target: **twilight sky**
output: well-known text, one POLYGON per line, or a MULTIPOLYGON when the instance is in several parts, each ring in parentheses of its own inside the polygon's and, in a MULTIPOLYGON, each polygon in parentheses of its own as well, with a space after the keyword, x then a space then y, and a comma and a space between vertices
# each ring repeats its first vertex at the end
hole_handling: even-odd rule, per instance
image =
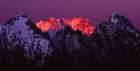
POLYGON ((45 19, 52 16, 59 17, 71 17, 84 16, 94 21, 99 22, 107 20, 110 14, 114 11, 118 11, 122 14, 123 14, 129 18, 134 24, 134 26, 135 26, 140 29, 140 0, 0 0, 0 22, 2 22, 8 19, 9 18, 14 16, 19 13, 25 13, 31 17, 34 21, 37 21, 41 19, 45 19))

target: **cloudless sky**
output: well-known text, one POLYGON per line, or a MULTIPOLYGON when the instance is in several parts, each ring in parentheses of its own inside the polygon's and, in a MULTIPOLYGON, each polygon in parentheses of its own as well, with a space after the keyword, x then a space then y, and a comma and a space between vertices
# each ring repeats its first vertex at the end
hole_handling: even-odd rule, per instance
POLYGON ((94 21, 99 22, 103 21, 108 20, 109 15, 114 11, 118 11, 122 14, 123 14, 129 18, 134 24, 137 28, 140 28, 140 0, 0 0, 0 22, 3 21, 5 21, 11 17, 12 17, 19 13, 25 13, 31 17, 34 21, 37 21, 41 19, 47 19, 47 18, 52 16, 59 17, 71 17, 84 16, 94 21))

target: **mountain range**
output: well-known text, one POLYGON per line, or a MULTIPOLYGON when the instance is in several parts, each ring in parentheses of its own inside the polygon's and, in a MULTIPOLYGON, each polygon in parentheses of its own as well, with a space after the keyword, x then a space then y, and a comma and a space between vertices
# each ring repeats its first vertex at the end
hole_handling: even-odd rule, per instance
MULTIPOLYGON (((64 28, 57 30, 48 30, 48 32, 42 32, 42 30, 37 27, 35 23, 30 20, 26 15, 19 15, 10 19, 5 23, 4 24, 0 24, 0 64, 2 68, 7 67, 10 69, 27 71, 31 70, 36 71, 43 71, 47 70, 52 71, 56 70, 75 71, 82 71, 99 70, 99 71, 103 69, 106 70, 117 71, 131 69, 137 69, 140 64, 140 31, 136 29, 128 18, 115 12, 109 17, 109 19, 108 20, 103 22, 103 23, 96 25, 95 32, 89 36, 87 36, 83 35, 82 31, 77 30, 75 31, 69 26, 65 26, 64 28)), ((63 23, 65 22, 60 22, 63 23)))

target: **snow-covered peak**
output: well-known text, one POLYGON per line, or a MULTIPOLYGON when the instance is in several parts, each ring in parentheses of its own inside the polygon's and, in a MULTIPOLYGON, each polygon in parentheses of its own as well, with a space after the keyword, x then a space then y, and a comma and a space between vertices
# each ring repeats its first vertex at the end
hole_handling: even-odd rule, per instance
POLYGON ((23 29, 25 29, 27 27, 25 23, 29 20, 28 19, 20 16, 19 18, 18 16, 18 20, 16 20, 13 26, 14 27, 16 27, 16 30, 23 29))
POLYGON ((35 24, 31 22, 27 16, 25 15, 18 15, 15 17, 10 19, 6 24, 6 25, 3 26, 7 32, 6 34, 9 34, 5 37, 7 37, 7 41, 13 45, 8 45, 11 46, 16 47, 18 43, 19 44, 21 45, 21 49, 22 47, 26 52, 24 54, 25 57, 32 59, 34 59, 35 55, 35 53, 41 54, 39 53, 41 50, 42 54, 42 60, 38 60, 37 63, 42 64, 43 61, 45 60, 44 57, 50 54, 51 54, 51 48, 47 47, 51 44, 50 43, 47 38, 42 37, 42 35, 38 34, 37 35, 34 31, 36 30, 34 26, 35 26, 35 24))
POLYGON ((120 16, 118 12, 113 12, 110 18, 111 23, 118 24, 116 23, 120 20, 119 19, 120 16))
POLYGON ((28 20, 29 19, 22 16, 17 16, 18 19, 16 20, 14 24, 9 27, 10 28, 12 33, 16 33, 20 32, 22 38, 28 40, 26 39, 30 40, 31 39, 26 37, 29 37, 29 34, 33 33, 33 30, 29 30, 29 26, 27 25, 26 24, 28 20))

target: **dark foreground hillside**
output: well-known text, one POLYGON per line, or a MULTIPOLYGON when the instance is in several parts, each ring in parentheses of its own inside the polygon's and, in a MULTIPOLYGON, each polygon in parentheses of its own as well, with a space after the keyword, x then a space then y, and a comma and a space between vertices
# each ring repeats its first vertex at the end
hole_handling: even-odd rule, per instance
POLYGON ((96 31, 90 36, 84 36, 81 31, 74 31, 68 26, 60 30, 50 30, 46 33, 41 32, 41 30, 36 27, 34 23, 29 20, 25 15, 18 16, 10 19, 4 24, 0 24, 0 71, 57 71, 90 71, 108 71, 106 70, 113 71, 125 71, 129 70, 134 71, 139 71, 140 61, 140 31, 139 31, 133 27, 132 23, 124 16, 120 15, 117 13, 113 13, 110 17, 108 21, 104 22, 103 23, 96 26, 96 31))

